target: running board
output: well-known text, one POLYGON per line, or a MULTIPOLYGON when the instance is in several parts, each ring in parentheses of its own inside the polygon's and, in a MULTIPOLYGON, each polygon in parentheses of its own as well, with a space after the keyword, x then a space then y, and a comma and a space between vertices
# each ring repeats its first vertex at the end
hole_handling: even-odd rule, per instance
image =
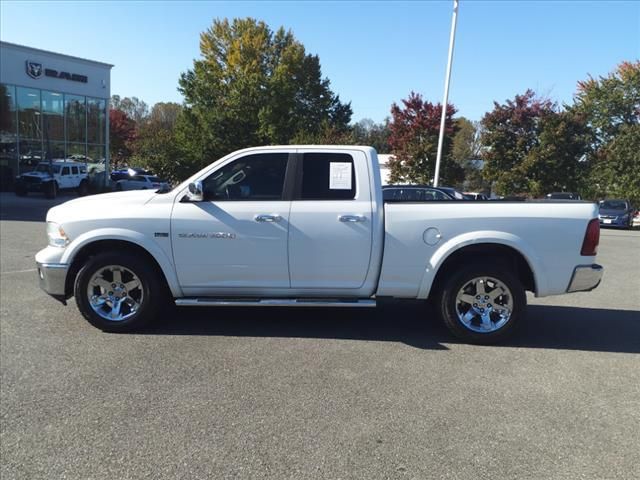
POLYGON ((264 307, 272 306, 275 307, 376 307, 376 301, 372 299, 316 299, 312 298, 296 299, 228 299, 201 297, 199 298, 180 298, 175 300, 176 306, 240 306, 245 307, 249 306, 264 307))

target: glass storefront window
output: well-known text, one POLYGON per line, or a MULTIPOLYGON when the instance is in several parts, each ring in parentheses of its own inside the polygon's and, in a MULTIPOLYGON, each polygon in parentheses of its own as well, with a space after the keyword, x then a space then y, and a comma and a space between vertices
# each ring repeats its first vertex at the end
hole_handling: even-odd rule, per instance
POLYGON ((45 158, 47 158, 47 153, 50 153, 52 159, 65 159, 65 146, 64 142, 49 142, 48 146, 46 142, 44 142, 43 149, 45 158))
POLYGON ((86 142, 86 115, 85 96, 65 95, 66 132, 66 138, 67 142, 78 142, 82 143, 86 142))
POLYGON ((39 140, 31 140, 20 138, 19 149, 20 147, 20 158, 19 173, 34 170, 38 163, 45 159, 45 155, 42 148, 42 142, 39 140))
POLYGON ((18 131, 20 138, 37 139, 42 139, 40 100, 40 90, 21 87, 17 87, 18 121, 18 131))
POLYGON ((86 161, 86 145, 83 143, 67 143, 66 154, 66 158, 73 159, 79 161, 86 161))
POLYGON ((17 134, 17 122, 16 115, 17 111, 15 87, 11 85, 0 84, 0 191, 12 190, 13 180, 18 171, 17 134))
POLYGON ((48 137, 49 141, 64 141, 64 109, 63 94, 55 92, 42 91, 42 104, 43 124, 44 136, 43 140, 46 142, 48 137))
POLYGON ((17 134, 16 115, 16 100, 15 87, 11 85, 0 84, 0 134, 4 144, 4 137, 11 136, 11 138, 15 138, 17 134))
POLYGON ((106 154, 107 100, 80 96, 4 84, 0 84, 0 191, 12 189, 15 176, 35 169, 39 163, 45 161, 49 158, 56 159, 70 158, 87 164, 87 168, 97 186, 105 180, 106 154))
POLYGON ((97 144, 105 144, 106 124, 106 104, 105 100, 92 98, 87 98, 87 121, 88 131, 87 133, 88 143, 97 144))

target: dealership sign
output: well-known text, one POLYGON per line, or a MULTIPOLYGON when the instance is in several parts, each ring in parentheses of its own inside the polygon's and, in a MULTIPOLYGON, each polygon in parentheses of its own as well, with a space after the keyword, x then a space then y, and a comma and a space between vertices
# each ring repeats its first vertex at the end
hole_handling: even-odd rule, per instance
POLYGON ((48 77, 58 78, 73 81, 84 83, 88 83, 88 76, 66 72, 43 67, 41 63, 34 62, 27 60, 26 63, 26 71, 29 76, 35 79, 41 78, 43 74, 48 77))

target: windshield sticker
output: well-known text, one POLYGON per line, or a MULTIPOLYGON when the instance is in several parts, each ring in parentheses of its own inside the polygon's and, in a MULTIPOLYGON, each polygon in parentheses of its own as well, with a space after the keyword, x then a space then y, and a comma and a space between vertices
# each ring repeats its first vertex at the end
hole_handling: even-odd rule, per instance
POLYGON ((352 164, 348 162, 330 162, 329 190, 352 190, 352 164))

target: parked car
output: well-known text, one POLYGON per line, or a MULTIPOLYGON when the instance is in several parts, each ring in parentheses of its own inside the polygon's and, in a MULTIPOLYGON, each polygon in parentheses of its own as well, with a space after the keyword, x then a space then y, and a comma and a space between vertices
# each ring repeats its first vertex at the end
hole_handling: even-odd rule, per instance
POLYGON ((488 196, 482 193, 472 192, 463 192, 463 196, 468 200, 489 200, 488 196))
POLYGON ((138 175, 154 175, 153 173, 142 168, 135 167, 131 167, 125 169, 115 170, 111 172, 110 176, 112 181, 116 182, 120 180, 127 179, 133 176, 138 175))
POLYGON ((117 181, 115 185, 115 191, 134 190, 145 190, 149 189, 158 190, 158 189, 167 190, 170 188, 169 183, 156 176, 150 175, 134 175, 117 181))
POLYGON ((577 193, 573 192, 554 192, 546 195, 547 200, 548 199, 555 200, 581 200, 581 196, 577 193))
POLYGON ((466 200, 466 199, 463 194, 454 188, 450 187, 442 187, 438 186, 440 187, 431 187, 437 189, 447 194, 451 197, 456 200, 466 200))
POLYGON ((169 192, 141 191, 104 194, 90 200, 77 199, 50 209, 45 220, 49 245, 35 256, 40 287, 62 303, 75 294, 77 307, 89 323, 105 331, 122 332, 136 329, 153 320, 166 301, 185 306, 256 306, 373 307, 384 298, 431 300, 450 331, 467 342, 492 343, 504 339, 525 317, 527 289, 539 297, 596 289, 604 269, 595 263, 599 232, 596 203, 558 202, 549 216, 549 203, 452 202, 384 203, 377 155, 373 147, 335 146, 252 147, 230 154, 203 169, 169 192))
POLYGON ((57 159, 50 162, 40 162, 33 171, 27 172, 16 177, 15 186, 15 194, 18 196, 26 196, 30 192, 43 192, 46 198, 55 198, 60 190, 76 190, 81 197, 89 193, 89 181, 86 164, 66 159, 57 159))
POLYGON ((623 199, 609 199, 599 202, 599 217, 600 225, 608 227, 631 228, 633 222, 634 210, 629 200, 623 199))
POLYGON ((416 202, 440 200, 453 200, 453 198, 448 194, 436 188, 427 186, 411 185, 386 185, 382 187, 383 195, 383 200, 387 202, 416 202))

